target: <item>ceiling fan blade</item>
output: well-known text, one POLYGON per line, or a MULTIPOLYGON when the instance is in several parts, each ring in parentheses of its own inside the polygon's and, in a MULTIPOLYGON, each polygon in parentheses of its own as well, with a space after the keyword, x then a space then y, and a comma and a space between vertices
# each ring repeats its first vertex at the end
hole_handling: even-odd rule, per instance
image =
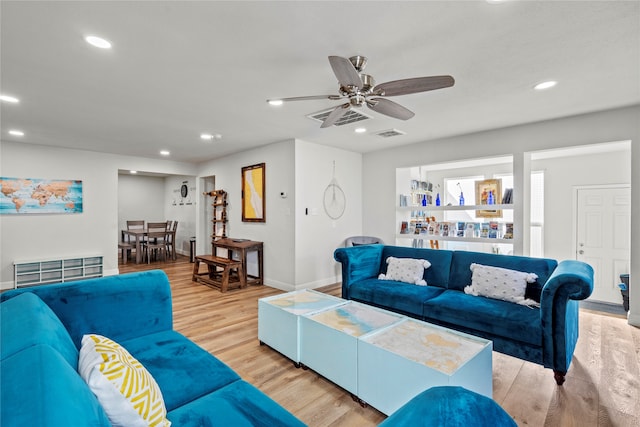
POLYGON ((337 56, 329 56, 329 61, 334 73, 338 80, 341 86, 354 86, 361 89, 363 86, 360 76, 349 59, 337 56))
POLYGON ((331 126, 339 120, 350 108, 350 103, 346 103, 336 107, 327 117, 322 124, 320 128, 326 128, 331 126))
POLYGON ((415 113, 400 105, 393 101, 383 98, 371 98, 367 104, 371 109, 379 113, 395 118, 402 120, 407 120, 413 117, 415 113))
POLYGON ((455 81, 451 76, 446 75, 444 76, 436 76, 412 78, 386 82, 378 85, 374 87, 373 92, 374 94, 384 96, 394 96, 403 95, 439 89, 453 86, 455 81))
POLYGON ((268 99, 267 102, 271 104, 277 103, 279 101, 283 102, 298 101, 312 100, 321 99, 338 100, 342 98, 340 95, 316 95, 314 96, 304 96, 296 97, 280 98, 276 98, 268 99))

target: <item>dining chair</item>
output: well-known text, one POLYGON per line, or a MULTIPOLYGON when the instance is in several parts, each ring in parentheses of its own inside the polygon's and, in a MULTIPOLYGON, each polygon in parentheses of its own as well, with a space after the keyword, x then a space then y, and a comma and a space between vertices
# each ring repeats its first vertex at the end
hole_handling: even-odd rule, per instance
POLYGON ((176 234, 178 223, 178 221, 167 221, 167 248, 170 253, 173 260, 176 260, 176 253, 175 244, 176 234))
MULTIPOLYGON (((132 231, 144 231, 145 225, 145 220, 126 220, 127 230, 132 231)), ((123 235, 122 238, 123 243, 131 245, 131 250, 128 252, 132 253, 135 248, 135 242, 132 241, 132 236, 128 235, 123 235)), ((144 243, 145 239, 143 236, 141 243, 144 243)))
POLYGON ((147 225, 147 238, 145 242, 143 242, 143 254, 146 258, 148 263, 150 263, 152 253, 157 253, 157 260, 162 253, 163 260, 166 260, 167 248, 167 238, 168 234, 167 229, 167 222, 149 222, 147 225))

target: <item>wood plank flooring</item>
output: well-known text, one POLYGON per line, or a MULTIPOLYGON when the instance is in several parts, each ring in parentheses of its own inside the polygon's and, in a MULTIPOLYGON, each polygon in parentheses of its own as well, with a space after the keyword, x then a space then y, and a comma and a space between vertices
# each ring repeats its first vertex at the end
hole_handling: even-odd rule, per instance
MULTIPOLYGON (((363 408, 351 398, 349 393, 310 370, 296 369, 292 362, 267 346, 260 346, 257 337, 257 299, 283 292, 267 286, 253 286, 240 290, 231 290, 224 294, 215 289, 191 281, 192 266, 187 257, 179 256, 177 261, 137 265, 131 262, 120 266, 120 273, 160 268, 169 276, 172 288, 175 328, 227 364, 246 380, 260 389, 311 427, 330 426, 375 426, 386 417, 372 407, 363 408)), ((493 352, 493 376, 494 398, 515 420, 519 426, 574 426, 578 427, 603 426, 640 426, 640 329, 628 325, 625 318, 582 309, 580 313, 580 336, 566 383, 561 388, 555 384, 551 370, 497 352, 493 352)), ((340 296, 340 287, 336 284, 318 290, 340 296)))

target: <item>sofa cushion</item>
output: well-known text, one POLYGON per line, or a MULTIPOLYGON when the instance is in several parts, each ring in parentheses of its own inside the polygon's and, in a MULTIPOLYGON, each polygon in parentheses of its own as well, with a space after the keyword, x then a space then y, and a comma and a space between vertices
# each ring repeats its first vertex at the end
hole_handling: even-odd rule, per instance
POLYGON ((304 424, 262 392, 245 381, 240 380, 178 408, 168 414, 168 418, 175 426, 186 427, 217 426, 250 427, 261 427, 284 426, 302 427, 304 424))
POLYGON ((384 246, 383 249, 380 269, 380 273, 386 274, 387 270, 386 260, 388 257, 405 258, 424 259, 430 262, 431 266, 425 270, 423 278, 429 286, 436 286, 446 288, 449 280, 450 266, 453 251, 427 249, 423 248, 415 248, 395 246, 384 246))
POLYGON ((73 369, 77 369, 78 357, 78 351, 66 329, 58 318, 48 306, 38 297, 31 293, 25 293, 3 302, 0 305, 0 329, 1 342, 0 349, 2 360, 28 347, 39 344, 46 344, 57 350, 73 369))
POLYGON ((455 325, 472 330, 482 331, 492 335, 507 337, 513 340, 525 342, 539 346, 542 345, 542 329, 539 309, 499 300, 468 295, 463 292, 449 290, 436 297, 425 301, 423 314, 426 321, 433 320, 443 324, 455 325))
POLYGON ((486 266, 479 264, 471 263, 472 277, 472 284, 464 288, 465 293, 476 296, 480 296, 507 301, 524 305, 539 306, 539 303, 531 299, 525 299, 527 285, 537 282, 537 275, 498 267, 486 266))
POLYGON ((124 347, 149 371, 158 384, 162 392, 167 412, 172 410, 235 381, 241 378, 232 369, 209 353, 176 331, 165 331, 121 342, 124 347))
POLYGON ((3 360, 0 364, 0 377, 2 378, 0 392, 0 425, 5 427, 44 426, 77 426, 80 419, 82 425, 95 427, 111 425, 99 402, 86 384, 79 375, 56 350, 48 345, 39 344, 25 349, 3 360))
POLYGON ((391 280, 418 285, 426 286, 427 282, 423 278, 425 269, 429 268, 431 264, 426 260, 422 259, 402 258, 388 257, 386 261, 387 265, 387 271, 385 275, 381 273, 377 278, 381 280, 391 280))
POLYGON ((79 360, 79 371, 81 376, 89 386, 100 402, 111 422, 115 426, 132 427, 163 426, 167 427, 171 424, 166 420, 166 412, 161 391, 153 378, 140 362, 130 355, 126 349, 117 343, 105 337, 98 335, 90 334, 83 337, 79 360))
POLYGON ((430 286, 418 286, 396 281, 386 281, 375 279, 369 279, 352 284, 350 288, 350 298, 355 300, 385 308, 420 317, 423 311, 423 302, 439 295, 445 291, 443 288, 430 286))
POLYGON ((472 271, 469 269, 472 263, 504 268, 518 271, 537 274, 538 278, 537 282, 528 285, 527 293, 525 297, 540 302, 540 293, 542 288, 553 272, 557 265, 557 261, 550 259, 486 253, 462 251, 453 251, 448 288, 463 291, 464 288, 472 283, 472 271))

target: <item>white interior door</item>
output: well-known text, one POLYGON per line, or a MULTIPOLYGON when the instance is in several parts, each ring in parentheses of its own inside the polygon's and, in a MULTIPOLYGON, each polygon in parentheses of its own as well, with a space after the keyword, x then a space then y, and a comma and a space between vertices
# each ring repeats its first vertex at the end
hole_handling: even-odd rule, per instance
POLYGON ((577 222, 576 259, 590 264, 594 269, 594 290, 590 298, 592 300, 614 303, 621 303, 622 299, 618 285, 620 281, 619 275, 623 273, 629 273, 630 259, 630 188, 626 186, 607 187, 581 188, 577 190, 577 222))

